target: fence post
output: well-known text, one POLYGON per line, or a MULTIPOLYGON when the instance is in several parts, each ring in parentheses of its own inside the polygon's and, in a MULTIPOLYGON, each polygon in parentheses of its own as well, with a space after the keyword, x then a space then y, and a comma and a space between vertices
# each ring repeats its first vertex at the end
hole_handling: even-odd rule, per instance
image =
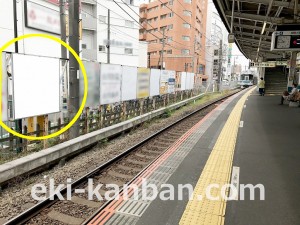
MULTIPOLYGON (((27 151, 28 140, 27 139, 23 139, 23 149, 22 147, 23 151, 27 151)), ((24 129, 24 134, 27 135, 28 131, 26 124, 23 129, 24 129)))
MULTIPOLYGON (((43 136, 48 135, 48 131, 49 125, 48 115, 45 115, 44 118, 44 130, 43 135, 45 135, 43 136)), ((46 139, 47 140, 43 140, 43 145, 44 149, 48 147, 48 140, 46 139)))
POLYGON ((141 99, 139 100, 140 104, 140 115, 144 114, 143 113, 143 103, 144 103, 143 99, 141 99))
POLYGON ((10 132, 9 135, 9 139, 10 137, 9 142, 9 149, 11 150, 15 149, 13 147, 14 140, 14 137, 10 132))
POLYGON ((102 107, 101 104, 98 108, 98 126, 97 124, 99 130, 100 129, 102 128, 102 107))
POLYGON ((125 121, 126 119, 126 114, 127 116, 126 109, 126 103, 124 100, 122 103, 122 121, 125 121))
MULTIPOLYGON (((58 130, 62 129, 61 128, 61 118, 58 118, 57 123, 58 130)), ((59 138, 59 139, 63 139, 65 137, 60 135, 59 138)), ((64 135, 64 134, 63 133, 63 135, 64 135)))
POLYGON ((40 136, 40 125, 38 124, 36 124, 36 135, 37 137, 40 136))
MULTIPOLYGON (((84 130, 86 134, 89 133, 89 113, 90 115, 89 107, 86 107, 85 110, 85 116, 86 114, 84 124, 85 127, 81 129, 84 130)), ((83 131, 82 133, 84 133, 83 131)))

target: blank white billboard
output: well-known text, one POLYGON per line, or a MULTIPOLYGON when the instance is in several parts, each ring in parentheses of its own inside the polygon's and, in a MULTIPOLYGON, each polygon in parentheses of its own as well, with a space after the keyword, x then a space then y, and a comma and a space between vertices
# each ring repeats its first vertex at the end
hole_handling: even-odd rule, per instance
POLYGON ((181 72, 181 90, 186 90, 187 88, 186 87, 187 73, 185 72, 181 72))
POLYGON ((160 85, 160 77, 161 71, 158 69, 151 69, 150 82, 150 96, 155 96, 161 94, 159 93, 160 85))
POLYGON ((100 103, 101 105, 119 102, 121 101, 121 83, 122 69, 121 65, 105 64, 101 64, 100 67, 100 103))
POLYGON ((122 93, 121 97, 122 101, 124 101, 136 99, 137 95, 137 91, 135 87, 137 86, 137 67, 123 66, 122 67, 122 93))
POLYGON ((2 104, 2 109, 1 107, 2 113, 2 121, 7 121, 8 119, 8 77, 6 63, 6 53, 2 52, 2 68, 0 68, 1 69, 2 69, 2 104))
POLYGON ((18 119, 59 112, 60 108, 60 87, 59 64, 59 60, 60 59, 25 55, 13 54, 12 58, 13 66, 13 71, 12 75, 13 81, 13 90, 14 112, 14 119, 18 119))
MULTIPOLYGON (((95 107, 99 105, 100 105, 99 99, 100 93, 100 64, 95 62, 93 62, 83 61, 84 66, 86 71, 88 83, 88 94, 87 99, 85 105, 85 107, 95 107)), ((82 102, 84 93, 84 78, 82 74, 82 71, 80 70, 80 96, 79 94, 80 99, 80 103, 82 102)))
POLYGON ((168 79, 168 93, 175 93, 175 71, 168 71, 169 76, 168 79))
POLYGON ((186 90, 190 90, 193 89, 194 83, 194 73, 187 72, 186 86, 186 90))

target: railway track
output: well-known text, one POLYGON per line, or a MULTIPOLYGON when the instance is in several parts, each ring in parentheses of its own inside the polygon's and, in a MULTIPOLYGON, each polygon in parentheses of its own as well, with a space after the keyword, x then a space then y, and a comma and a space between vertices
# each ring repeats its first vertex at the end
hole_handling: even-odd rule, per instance
MULTIPOLYGON (((142 171, 146 168, 163 153, 179 138, 195 124, 211 111, 222 101, 226 98, 234 94, 234 93, 208 103, 200 108, 153 135, 143 140, 143 141, 122 153, 84 176, 73 182, 71 186, 72 192, 72 196, 71 200, 59 200, 57 196, 54 196, 54 200, 47 198, 6 223, 5 225, 28 224, 28 225, 39 224, 63 225, 68 224, 81 224, 89 218, 108 202, 104 200, 100 201, 94 197, 93 201, 88 200, 88 179, 93 178, 94 184, 104 184, 99 190, 99 194, 103 197, 108 190, 106 184, 114 184, 121 187, 125 184, 129 183, 142 171), (84 193, 76 193, 75 189, 79 190, 84 190, 84 193)), ((60 192, 64 197, 67 193, 67 188, 63 188, 60 192)))

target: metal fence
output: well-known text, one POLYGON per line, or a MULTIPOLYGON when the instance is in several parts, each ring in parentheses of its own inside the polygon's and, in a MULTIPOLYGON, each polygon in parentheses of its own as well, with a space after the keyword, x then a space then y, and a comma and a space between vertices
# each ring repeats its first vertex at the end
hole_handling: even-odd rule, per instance
MULTIPOLYGON (((192 90, 181 91, 177 91, 173 94, 169 94, 161 95, 140 99, 125 101, 113 104, 102 105, 97 108, 87 108, 83 111, 79 120, 80 122, 80 135, 86 134, 93 131, 98 130, 141 115, 160 108, 164 107, 200 94, 201 93, 214 92, 218 91, 217 83, 211 83, 203 82, 200 86, 192 90)), ((58 137, 41 141, 29 141, 23 138, 21 143, 17 141, 17 137, 7 132, 1 126, 0 131, 0 158, 6 155, 15 154, 24 151, 37 151, 57 144, 69 140, 68 131, 58 137)), ((33 132, 28 132, 28 123, 24 118, 22 133, 29 136, 44 136, 55 132, 67 125, 70 119, 67 114, 59 113, 50 115, 46 124, 41 125, 37 123, 36 124, 33 132)), ((222 91, 236 88, 237 84, 233 82, 231 85, 219 86, 222 91)), ((5 124, 15 130, 15 126, 14 122, 5 122, 5 124)))

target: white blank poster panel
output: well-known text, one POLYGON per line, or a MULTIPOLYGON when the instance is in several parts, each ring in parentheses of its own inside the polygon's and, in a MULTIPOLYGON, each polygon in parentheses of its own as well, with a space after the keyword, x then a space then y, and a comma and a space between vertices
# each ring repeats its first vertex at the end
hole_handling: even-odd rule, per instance
POLYGON ((122 66, 122 93, 121 98, 122 96, 122 101, 124 101, 136 99, 137 95, 136 91, 137 81, 137 68, 135 67, 126 66, 122 66))
POLYGON ((195 75, 194 73, 191 73, 190 80, 190 89, 194 89, 194 81, 195 77, 194 79, 195 75))
POLYGON ((121 65, 105 64, 101 64, 100 71, 100 103, 101 105, 105 104, 109 104, 113 103, 120 102, 121 98, 121 82, 122 70, 121 65))
POLYGON ((2 113, 2 121, 7 121, 8 119, 8 78, 6 66, 6 53, 2 52, 2 68, 1 67, 0 69, 2 69, 2 108, 1 107, 2 113))
POLYGON ((189 90, 193 89, 194 81, 194 73, 191 73, 187 72, 186 87, 187 90, 189 90))
POLYGON ((160 77, 161 71, 158 69, 151 69, 150 82, 150 96, 155 96, 161 94, 159 93, 160 83, 160 77))
POLYGON ((174 93, 175 91, 175 71, 168 71, 169 76, 167 77, 169 77, 168 80, 168 93, 174 93))
POLYGON ((25 55, 13 54, 13 77, 14 115, 15 119, 27 118, 28 117, 42 115, 59 112, 60 108, 60 87, 59 64, 59 59, 43 57, 25 55))
POLYGON ((187 74, 186 72, 181 72, 181 90, 186 90, 186 86, 187 74))

